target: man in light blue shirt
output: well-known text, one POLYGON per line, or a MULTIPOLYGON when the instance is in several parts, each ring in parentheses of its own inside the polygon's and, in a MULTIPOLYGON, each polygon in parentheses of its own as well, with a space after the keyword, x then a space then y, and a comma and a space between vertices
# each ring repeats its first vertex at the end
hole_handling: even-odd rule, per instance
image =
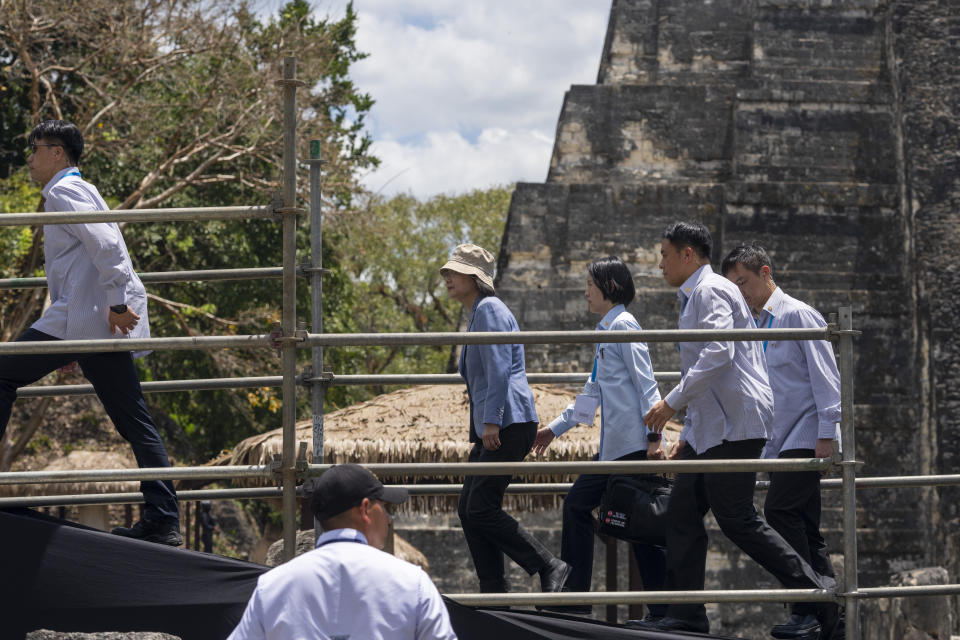
POLYGON ((369 471, 357 465, 343 463, 326 471, 315 484, 310 506, 324 529, 314 549, 261 576, 240 622, 227 640, 456 640, 446 608, 436 588, 423 570, 382 551, 387 538, 390 519, 389 505, 402 503, 408 497, 406 489, 384 487, 369 471))
MULTIPOLYGON (((773 395, 769 385, 761 342, 717 341, 679 342, 683 377, 679 385, 649 411, 644 422, 659 432, 679 408, 687 407, 681 439, 670 457, 685 459, 750 459, 761 457, 773 416, 773 395)), ((665 590, 703 590, 708 541, 702 518, 711 510, 723 533, 788 588, 827 589, 834 584, 816 573, 758 513, 753 503, 756 474, 748 472, 727 473, 678 473, 667 513, 667 570, 665 590)), ((753 318, 736 285, 713 272, 709 263, 712 243, 709 232, 702 224, 678 222, 667 228, 662 239, 660 267, 668 284, 679 288, 679 329, 742 329, 755 327, 753 318)), ((640 624, 641 628, 709 632, 709 624, 703 604, 670 604, 665 618, 656 623, 640 624)), ((838 607, 834 602, 818 605, 817 614, 824 640, 829 640, 838 621, 838 607)))
MULTIPOLYGON (((149 338, 146 292, 133 267, 122 235, 116 223, 44 224, 44 253, 50 305, 18 341, 47 341, 86 339, 149 338)), ((5 431, 19 387, 32 383, 59 368, 72 368, 75 361, 91 384, 120 435, 130 442, 139 467, 165 467, 170 465, 165 447, 145 403, 131 352, 107 352, 83 354, 55 353, 0 356, 0 438, 5 431)), ((74 124, 50 119, 37 126, 28 138, 32 152, 28 160, 31 178, 42 186, 42 208, 47 212, 97 211, 109 209, 95 186, 83 179, 77 166, 84 147, 82 135, 74 124)), ((112 533, 173 546, 181 545, 178 504, 171 481, 148 481, 140 483, 145 500, 144 518, 131 527, 116 527, 112 533)))
MULTIPOLYGON (((840 399, 840 379, 832 347, 826 340, 782 341, 771 340, 763 344, 775 405, 772 436, 763 455, 768 458, 790 458, 831 457, 834 441, 839 443, 840 399)), ((820 473, 814 472, 772 472, 764 507, 765 518, 819 574, 833 578, 834 572, 820 528, 821 510, 820 473)), ((762 246, 752 243, 737 247, 723 260, 722 269, 725 276, 738 287, 756 319, 757 326, 769 328, 822 328, 827 325, 821 314, 808 305, 786 294, 774 283, 770 258, 762 246)), ((789 621, 773 628, 772 635, 778 638, 790 638, 811 632, 817 625, 814 608, 808 603, 794 603, 789 621)))

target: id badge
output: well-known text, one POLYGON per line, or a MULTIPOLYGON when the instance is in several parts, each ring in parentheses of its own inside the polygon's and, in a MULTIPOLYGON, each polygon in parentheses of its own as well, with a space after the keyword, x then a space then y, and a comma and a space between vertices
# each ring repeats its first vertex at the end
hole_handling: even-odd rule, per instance
POLYGON ((592 424, 594 420, 597 409, 599 405, 599 398, 593 395, 579 394, 576 398, 573 411, 573 417, 577 422, 587 424, 592 424))

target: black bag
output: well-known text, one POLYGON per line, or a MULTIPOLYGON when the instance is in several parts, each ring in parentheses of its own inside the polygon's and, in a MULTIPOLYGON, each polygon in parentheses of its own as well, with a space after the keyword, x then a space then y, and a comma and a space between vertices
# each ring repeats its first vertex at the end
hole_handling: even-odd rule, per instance
POLYGON ((631 542, 665 546, 665 518, 672 488, 672 481, 655 474, 643 474, 641 475, 611 475, 599 507, 598 516, 599 533, 631 542))

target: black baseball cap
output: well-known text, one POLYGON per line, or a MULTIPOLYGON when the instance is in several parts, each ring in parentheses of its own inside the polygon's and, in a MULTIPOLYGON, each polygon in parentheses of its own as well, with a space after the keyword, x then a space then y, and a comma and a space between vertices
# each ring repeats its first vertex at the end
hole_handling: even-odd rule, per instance
POLYGON ((354 464, 341 464, 332 467, 321 475, 314 483, 310 504, 315 517, 322 521, 344 512, 360 504, 364 498, 377 499, 393 504, 399 504, 406 501, 409 496, 407 489, 395 487, 385 487, 367 468, 354 464))

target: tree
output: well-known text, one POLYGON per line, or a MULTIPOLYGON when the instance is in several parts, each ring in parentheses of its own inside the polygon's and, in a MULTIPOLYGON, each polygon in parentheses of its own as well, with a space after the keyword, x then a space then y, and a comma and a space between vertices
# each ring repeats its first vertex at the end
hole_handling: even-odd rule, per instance
MULTIPOLYGON (((1 134, 18 142, 21 153, 1 158, 13 170, 0 189, 18 210, 34 210, 36 190, 26 184, 22 168, 25 134, 41 119, 54 118, 74 121, 84 133, 87 146, 82 169, 114 208, 266 204, 279 187, 282 140, 280 89, 276 85, 283 56, 295 51, 302 88, 298 92, 299 158, 306 157, 308 139, 321 139, 325 160, 325 205, 331 212, 349 207, 359 189, 357 173, 376 164, 363 121, 373 101, 349 80, 350 65, 364 56, 355 47, 356 15, 349 3, 342 19, 313 19, 307 1, 295 0, 282 7, 275 18, 259 19, 242 0, 211 3, 198 0, 35 0, 31 2, 0 0, 0 91, 17 99, 3 101, 1 134)), ((138 271, 280 265, 279 228, 274 221, 128 225, 124 232, 138 271)), ((265 331, 278 312, 280 296, 275 281, 235 284, 171 284, 151 289, 151 320, 154 336, 265 331)), ((202 456, 258 428, 273 414, 268 394, 214 392, 215 397, 168 393, 150 398, 193 434, 202 456)), ((165 353, 151 355, 143 371, 145 380, 240 375, 275 367, 268 352, 165 353)), ((7 275, 35 275, 39 266, 30 250, 40 247, 40 228, 0 232, 0 242, 18 249, 0 257, 0 266, 7 275)), ((39 314, 42 302, 33 290, 0 296, 3 339, 8 340, 39 314)), ((299 247, 306 248, 307 222, 300 223, 299 247)), ((306 165, 300 167, 302 189, 306 184, 306 165)))

